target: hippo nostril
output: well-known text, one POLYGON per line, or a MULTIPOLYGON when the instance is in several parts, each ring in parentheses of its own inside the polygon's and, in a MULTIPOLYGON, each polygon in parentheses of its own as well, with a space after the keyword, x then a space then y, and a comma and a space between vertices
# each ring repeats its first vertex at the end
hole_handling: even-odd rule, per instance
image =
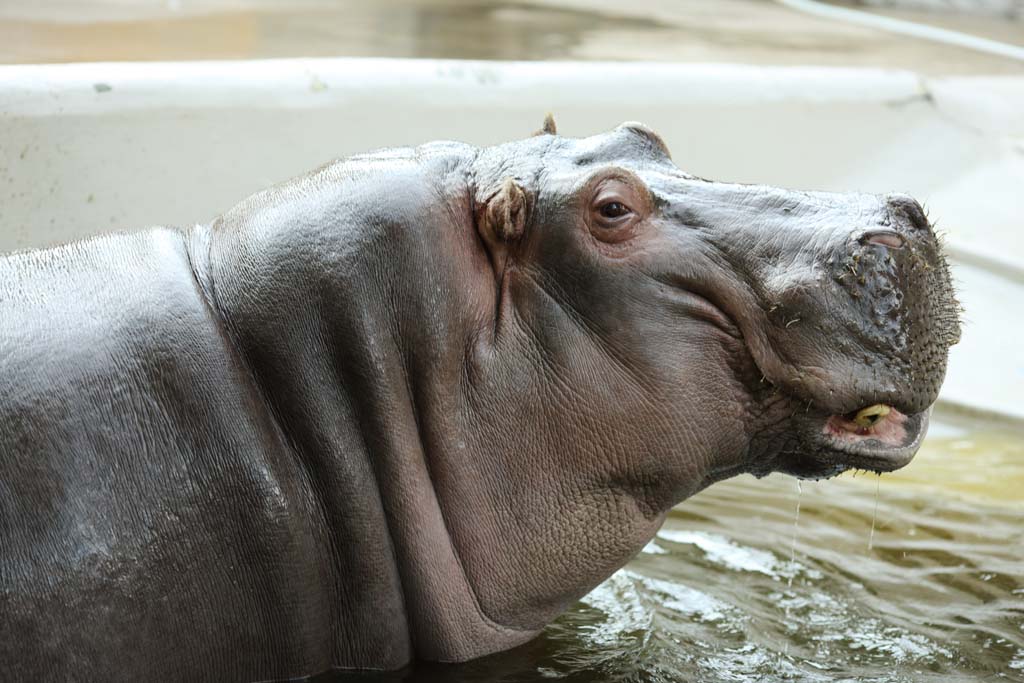
POLYGON ((930 225, 928 219, 920 203, 906 195, 896 194, 887 196, 886 202, 891 215, 902 218, 902 224, 909 224, 910 227, 921 230, 930 230, 930 225))
POLYGON ((862 243, 867 243, 881 245, 893 249, 900 249, 905 246, 905 242, 902 236, 894 232, 888 231, 872 231, 864 234, 861 239, 862 243))

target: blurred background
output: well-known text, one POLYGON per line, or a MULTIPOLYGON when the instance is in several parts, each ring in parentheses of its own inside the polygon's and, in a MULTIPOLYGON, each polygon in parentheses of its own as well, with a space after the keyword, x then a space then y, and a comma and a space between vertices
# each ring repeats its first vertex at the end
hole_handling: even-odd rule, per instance
MULTIPOLYGON (((932 75, 1019 73, 1019 63, 970 50, 953 49, 799 9, 800 4, 754 0, 535 0, 527 2, 464 0, 39 0, 0 3, 0 60, 7 63, 237 59, 340 56, 522 60, 631 60, 880 66, 911 69, 932 75)), ((826 7, 867 9, 877 16, 921 22, 1019 45, 1024 44, 1024 0, 866 0, 862 2, 823 3, 826 7)))
POLYGON ((944 238, 965 309, 963 339, 951 356, 948 378, 925 446, 910 467, 884 477, 850 474, 824 483, 742 477, 715 486, 674 509, 661 533, 639 556, 531 643, 515 651, 460 666, 419 666, 386 678, 399 680, 742 681, 1024 681, 1024 163, 1024 0, 871 0, 827 3, 804 0, 534 0, 526 2, 263 0, 0 0, 0 251, 56 244, 100 232, 208 221, 249 194, 342 155, 445 138, 486 145, 531 134, 550 110, 564 135, 585 136, 637 119, 663 134, 681 168, 706 178, 838 191, 908 192, 923 202, 944 238))

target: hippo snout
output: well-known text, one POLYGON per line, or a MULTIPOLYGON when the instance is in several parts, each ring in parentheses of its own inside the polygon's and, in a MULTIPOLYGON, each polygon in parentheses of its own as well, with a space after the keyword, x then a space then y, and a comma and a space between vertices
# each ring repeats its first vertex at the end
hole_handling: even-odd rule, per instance
POLYGON ((959 339, 958 307, 941 246, 920 203, 904 194, 876 195, 792 191, 778 188, 710 182, 678 174, 651 184, 674 238, 677 260, 671 265, 679 281, 720 308, 742 333, 760 384, 768 387, 756 401, 774 449, 779 441, 778 430, 786 429, 784 453, 755 458, 752 467, 761 473, 779 469, 807 476, 825 476, 852 466, 892 470, 908 462, 924 434, 928 409, 936 399, 944 377, 947 349, 959 339))
POLYGON ((774 244, 775 261, 766 267, 763 253, 748 260, 747 278, 764 281, 762 300, 752 305, 767 307, 767 348, 761 356, 766 377, 802 404, 804 431, 796 472, 819 473, 818 465, 808 466, 806 452, 824 443, 841 450, 848 466, 882 470, 905 466, 919 445, 927 425, 927 410, 936 400, 944 377, 947 349, 959 339, 958 309, 948 268, 938 240, 919 202, 902 194, 881 197, 818 195, 788 225, 778 224, 783 245, 774 244))

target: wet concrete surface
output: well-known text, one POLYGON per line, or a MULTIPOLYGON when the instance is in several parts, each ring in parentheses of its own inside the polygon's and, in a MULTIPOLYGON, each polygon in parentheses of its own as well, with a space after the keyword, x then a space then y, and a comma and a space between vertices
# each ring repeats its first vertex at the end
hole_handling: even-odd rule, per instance
MULTIPOLYGON (((871 66, 908 69, 929 75, 1023 73, 1024 63, 803 14, 766 0, 634 0, 532 0, 528 1, 442 0, 337 0, 201 0, 97 1, 43 0, 31 3, 0 1, 0 63, 43 63, 85 61, 142 61, 334 56, 374 56, 473 59, 532 60, 564 59, 723 62, 781 65, 798 64, 871 66)), ((963 31, 1024 46, 1024 21, 1010 17, 883 9, 889 15, 963 31)))

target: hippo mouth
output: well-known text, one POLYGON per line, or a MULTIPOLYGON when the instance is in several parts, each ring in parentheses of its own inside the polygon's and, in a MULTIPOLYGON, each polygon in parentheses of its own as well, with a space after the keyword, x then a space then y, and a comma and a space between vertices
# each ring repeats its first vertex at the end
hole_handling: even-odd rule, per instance
POLYGON ((803 416, 799 431, 801 435, 799 448, 788 451, 781 456, 778 469, 799 478, 820 479, 834 476, 851 469, 870 471, 878 473, 894 471, 907 465, 917 452, 927 431, 930 409, 908 415, 889 405, 876 404, 851 413, 813 416, 803 416))
POLYGON ((892 407, 882 404, 877 404, 850 415, 833 415, 825 423, 822 429, 822 441, 837 452, 849 455, 848 462, 851 467, 879 472, 896 470, 909 463, 917 451, 926 433, 930 410, 907 415, 892 407))

